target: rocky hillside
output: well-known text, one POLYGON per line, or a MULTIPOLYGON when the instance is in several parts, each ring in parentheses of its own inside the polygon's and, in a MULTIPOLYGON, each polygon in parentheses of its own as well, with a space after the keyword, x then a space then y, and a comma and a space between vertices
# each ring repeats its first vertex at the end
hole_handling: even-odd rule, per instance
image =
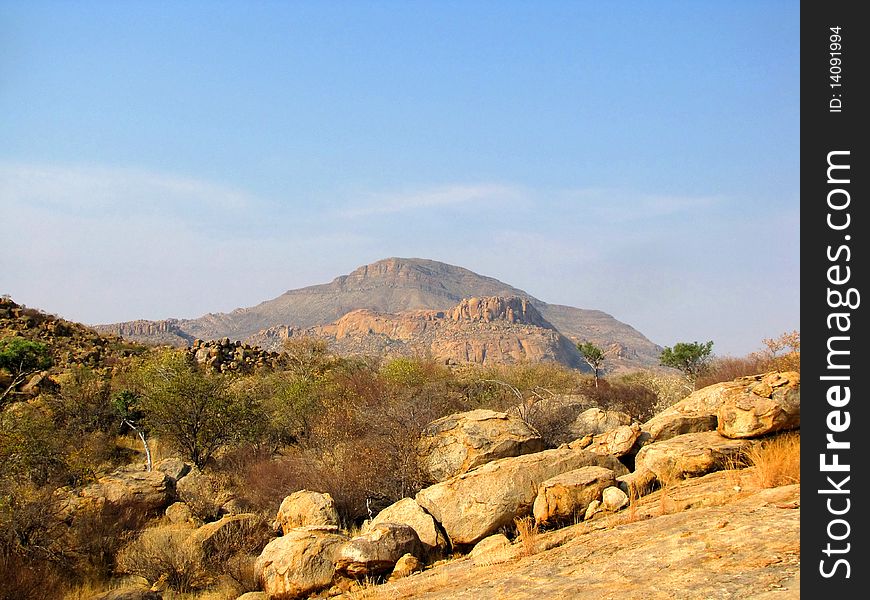
POLYGON ((249 338, 248 342, 270 349, 278 349, 287 337, 309 336, 328 340, 332 349, 342 354, 364 354, 394 356, 428 356, 453 364, 471 363, 480 364, 509 364, 519 362, 554 362, 577 368, 586 368, 576 346, 543 317, 529 300, 522 297, 491 297, 466 299, 447 311, 423 310, 406 311, 390 314, 363 309, 352 311, 330 324, 304 329, 284 327, 265 330, 249 338))
POLYGON ((19 337, 46 344, 56 369, 79 365, 92 367, 103 366, 106 360, 128 355, 142 349, 138 345, 125 342, 116 336, 101 334, 91 328, 79 323, 68 321, 50 314, 18 304, 8 297, 2 297, 0 301, 0 338, 19 337))
POLYGON ((661 348, 630 326, 601 311, 549 304, 494 278, 482 276, 461 267, 424 259, 389 258, 359 268, 328 283, 289 291, 278 297, 248 308, 240 308, 228 313, 212 313, 196 319, 150 322, 140 321, 98 326, 99 330, 139 341, 188 345, 195 339, 211 340, 226 337, 236 340, 256 339, 273 335, 263 330, 296 330, 333 324, 352 311, 363 310, 376 314, 391 314, 409 311, 448 311, 465 299, 496 296, 526 299, 545 320, 572 342, 591 341, 612 351, 614 367, 645 367, 657 365, 661 348))

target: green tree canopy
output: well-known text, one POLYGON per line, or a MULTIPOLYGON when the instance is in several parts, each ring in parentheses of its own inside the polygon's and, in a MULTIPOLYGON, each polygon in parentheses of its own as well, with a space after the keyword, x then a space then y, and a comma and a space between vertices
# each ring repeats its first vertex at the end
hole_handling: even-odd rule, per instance
POLYGON ((693 383, 705 370, 709 364, 713 344, 712 340, 705 343, 694 342, 688 343, 678 343, 672 347, 665 347, 660 356, 660 364, 681 370, 693 383))
POLYGON ((595 386, 598 387, 598 383, 601 366, 606 358, 606 354, 601 348, 590 342, 585 342, 583 343, 577 343, 577 349, 579 350, 585 361, 593 370, 595 379, 595 386))

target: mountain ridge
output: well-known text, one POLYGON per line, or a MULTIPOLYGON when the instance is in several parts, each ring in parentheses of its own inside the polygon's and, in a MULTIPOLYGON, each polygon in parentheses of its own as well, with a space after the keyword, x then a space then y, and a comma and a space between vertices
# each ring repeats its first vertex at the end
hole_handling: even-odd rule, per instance
POLYGON ((278 327, 305 329, 334 323, 351 311, 362 309, 388 314, 414 310, 449 310, 468 298, 495 297, 515 297, 525 299, 560 333, 573 342, 590 341, 605 348, 612 348, 617 365, 628 368, 643 368, 657 365, 661 347, 653 343, 637 330, 602 311, 547 303, 518 288, 462 267, 428 259, 390 257, 357 268, 326 283, 288 290, 275 298, 225 313, 209 313, 195 319, 168 319, 157 321, 135 321, 95 326, 96 329, 141 342, 166 343, 182 346, 191 344, 191 339, 214 339, 225 338, 246 340, 268 329, 278 327), (160 332, 160 336, 149 333, 149 323, 160 332))

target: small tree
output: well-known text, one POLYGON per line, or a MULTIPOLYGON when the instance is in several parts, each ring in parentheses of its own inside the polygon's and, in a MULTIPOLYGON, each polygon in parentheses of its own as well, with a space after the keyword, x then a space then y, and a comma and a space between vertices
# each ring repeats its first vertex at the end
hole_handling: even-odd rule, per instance
POLYGON ((601 348, 590 342, 585 342, 583 343, 578 343, 577 348, 582 355, 586 363, 593 369, 595 381, 595 387, 598 388, 600 369, 606 357, 606 353, 601 348))
POLYGON ((708 368, 713 344, 712 340, 705 343, 694 342, 690 343, 678 343, 672 347, 665 347, 660 356, 660 364, 681 370, 693 385, 699 376, 708 368))
POLYGON ((4 369, 10 374, 12 379, 0 396, 0 406, 12 392, 31 375, 48 368, 53 364, 46 344, 16 336, 0 339, 0 369, 4 369))
POLYGON ((141 367, 138 377, 139 396, 135 405, 142 415, 142 424, 161 438, 170 442, 198 467, 202 469, 218 449, 245 439, 260 416, 256 406, 247 395, 234 392, 230 387, 231 380, 225 375, 206 372, 186 358, 183 353, 167 351, 158 358, 147 362, 141 367))

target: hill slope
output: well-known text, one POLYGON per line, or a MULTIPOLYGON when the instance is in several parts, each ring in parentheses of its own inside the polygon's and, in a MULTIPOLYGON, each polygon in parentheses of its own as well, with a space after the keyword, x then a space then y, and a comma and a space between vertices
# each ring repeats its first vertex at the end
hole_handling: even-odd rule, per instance
POLYGON ((630 326, 601 311, 549 304, 496 279, 477 274, 465 268, 425 259, 389 258, 359 268, 328 283, 288 291, 278 297, 247 308, 240 308, 227 313, 211 313, 196 319, 151 322, 141 321, 98 326, 99 330, 114 333, 133 340, 188 345, 193 338, 212 339, 226 337, 243 340, 273 327, 308 328, 333 323, 351 311, 363 309, 379 313, 396 313, 412 310, 449 310, 464 299, 493 296, 516 297, 528 300, 547 321, 571 341, 591 341, 605 348, 612 348, 616 364, 626 367, 656 366, 661 348, 630 326))

